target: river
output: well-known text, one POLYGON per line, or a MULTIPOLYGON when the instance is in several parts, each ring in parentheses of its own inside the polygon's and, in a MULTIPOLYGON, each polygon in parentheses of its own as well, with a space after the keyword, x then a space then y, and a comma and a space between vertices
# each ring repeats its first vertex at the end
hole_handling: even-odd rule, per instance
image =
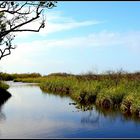
POLYGON ((106 113, 97 110, 94 105, 92 110, 84 111, 75 107, 75 105, 68 104, 75 102, 68 97, 62 97, 54 94, 50 94, 42 92, 39 87, 35 84, 24 83, 16 82, 17 83, 11 82, 7 83, 11 86, 8 90, 13 96, 7 100, 0 108, 0 138, 140 138, 140 121, 133 120, 129 118, 124 117, 120 112, 106 113))

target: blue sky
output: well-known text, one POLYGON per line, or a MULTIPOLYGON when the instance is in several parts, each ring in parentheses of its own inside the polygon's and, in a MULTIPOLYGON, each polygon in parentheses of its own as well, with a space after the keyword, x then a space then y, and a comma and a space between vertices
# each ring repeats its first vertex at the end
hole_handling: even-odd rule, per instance
MULTIPOLYGON (((82 73, 90 71, 100 73, 109 70, 116 70, 123 69, 129 72, 134 72, 140 70, 140 20, 139 16, 140 14, 140 2, 132 2, 134 1, 126 2, 91 2, 81 1, 73 2, 61 1, 57 3, 57 7, 46 12, 46 27, 38 33, 27 33, 17 34, 16 38, 14 42, 17 46, 16 50, 13 50, 11 55, 4 58, 1 61, 0 67, 3 72, 16 73, 38 72, 42 74, 47 74, 55 72, 82 73)), ((37 24, 32 24, 31 27, 35 28, 37 24)))

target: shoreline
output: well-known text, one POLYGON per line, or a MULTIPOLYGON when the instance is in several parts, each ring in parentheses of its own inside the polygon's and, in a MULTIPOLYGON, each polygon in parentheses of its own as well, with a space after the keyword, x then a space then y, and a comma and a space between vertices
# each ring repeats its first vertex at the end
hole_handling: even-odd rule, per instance
POLYGON ((95 105, 105 109, 110 109, 117 108, 124 114, 129 114, 133 116, 134 115, 140 118, 140 73, 132 74, 126 74, 116 73, 118 74, 98 75, 78 75, 78 76, 62 74, 58 75, 53 74, 48 76, 35 78, 21 78, 15 79, 15 81, 24 82, 36 83, 40 83, 39 85, 41 89, 45 92, 52 92, 55 94, 61 95, 68 96, 77 102, 82 103, 86 105, 95 104, 95 105))

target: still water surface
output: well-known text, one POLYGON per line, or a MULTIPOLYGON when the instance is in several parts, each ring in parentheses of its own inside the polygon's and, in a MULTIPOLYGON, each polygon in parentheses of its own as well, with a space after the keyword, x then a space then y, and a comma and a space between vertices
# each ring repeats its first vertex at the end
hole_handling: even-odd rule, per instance
POLYGON ((89 111, 85 111, 79 110, 73 105, 68 104, 74 102, 70 98, 66 97, 62 97, 51 94, 43 93, 37 85, 31 84, 8 82, 10 85, 9 92, 13 95, 5 104, 1 106, 0 111, 0 138, 133 138, 140 137, 140 122, 132 120, 126 118, 118 112, 110 114, 105 114, 98 111, 93 106, 93 110, 89 111))

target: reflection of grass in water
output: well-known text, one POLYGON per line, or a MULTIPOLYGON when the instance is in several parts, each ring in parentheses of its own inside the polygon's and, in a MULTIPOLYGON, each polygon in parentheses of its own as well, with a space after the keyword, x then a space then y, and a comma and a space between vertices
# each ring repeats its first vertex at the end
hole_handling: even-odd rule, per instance
POLYGON ((112 120, 118 119, 117 118, 119 115, 124 122, 128 121, 132 121, 131 120, 135 122, 136 123, 140 123, 140 118, 136 117, 138 116, 127 114, 122 114, 119 109, 120 108, 113 107, 115 108, 107 108, 109 109, 102 108, 93 104, 87 105, 82 103, 82 104, 75 102, 73 103, 70 104, 73 105, 74 105, 77 110, 84 112, 88 111, 89 112, 93 112, 91 111, 95 112, 94 111, 98 113, 98 114, 94 119, 94 120, 89 119, 92 117, 90 116, 85 118, 81 120, 84 123, 90 123, 94 122, 93 123, 97 122, 96 119, 101 115, 105 117, 107 117, 112 120))
POLYGON ((134 121, 136 123, 140 123, 140 118, 136 117, 138 116, 127 114, 122 114, 119 109, 120 108, 110 108, 108 109, 102 108, 98 106, 91 104, 93 105, 86 105, 78 103, 73 104, 75 105, 75 109, 76 108, 79 110, 85 112, 83 111, 93 112, 91 111, 95 112, 93 111, 97 112, 98 116, 97 114, 95 118, 93 119, 95 120, 90 119, 91 117, 90 115, 88 119, 88 117, 85 119, 83 119, 84 123, 87 123, 84 121, 90 122, 88 123, 92 122, 90 123, 94 122, 93 123, 97 122, 97 118, 99 119, 98 117, 101 115, 108 118, 113 121, 118 118, 119 115, 124 122, 130 121, 134 121))
POLYGON ((11 94, 7 91, 5 90, 9 88, 9 86, 7 84, 0 82, 0 121, 2 121, 6 119, 6 115, 5 117, 4 113, 2 113, 2 107, 5 102, 11 97, 11 94))
POLYGON ((93 126, 97 125, 98 123, 99 125, 99 114, 97 114, 93 109, 92 111, 88 111, 88 112, 87 116, 82 117, 81 119, 81 123, 84 124, 91 124, 93 126))
POLYGON ((46 90, 44 90, 46 91, 42 90, 43 92, 41 93, 49 95, 54 95, 59 97, 64 98, 68 97, 69 99, 69 96, 63 93, 59 94, 61 93, 58 94, 58 92, 53 92, 46 90))
POLYGON ((89 105, 83 104, 85 103, 79 104, 81 103, 76 103, 75 108, 76 108, 84 112, 85 111, 89 111, 93 110, 93 104, 89 105))
POLYGON ((102 108, 98 106, 97 107, 96 105, 94 109, 99 112, 99 114, 103 115, 104 117, 109 116, 113 116, 111 117, 116 116, 118 116, 116 115, 121 112, 117 111, 119 110, 115 108, 113 109, 108 108, 110 109, 108 109, 102 108))

